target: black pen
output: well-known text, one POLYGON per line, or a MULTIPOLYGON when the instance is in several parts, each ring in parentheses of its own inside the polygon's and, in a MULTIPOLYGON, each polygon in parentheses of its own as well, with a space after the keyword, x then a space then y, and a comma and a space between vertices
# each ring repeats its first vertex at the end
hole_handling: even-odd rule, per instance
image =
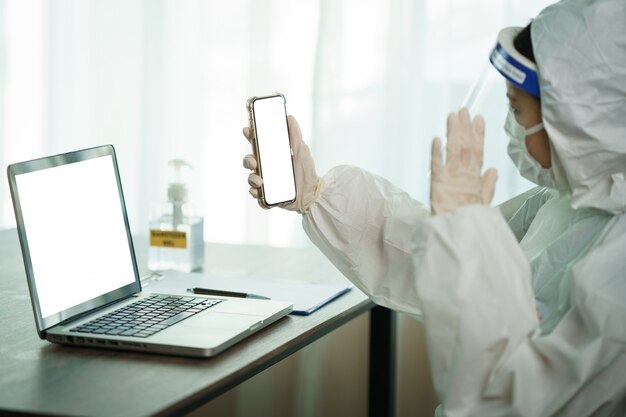
POLYGON ((269 300, 271 298, 255 294, 239 292, 221 290, 193 287, 195 288, 188 288, 187 291, 194 294, 206 295, 221 296, 242 298, 259 299, 269 300))

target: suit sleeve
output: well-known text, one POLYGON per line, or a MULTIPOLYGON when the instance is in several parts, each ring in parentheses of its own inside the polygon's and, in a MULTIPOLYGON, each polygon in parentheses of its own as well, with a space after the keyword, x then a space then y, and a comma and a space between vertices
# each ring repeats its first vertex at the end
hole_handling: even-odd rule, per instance
POLYGON ((600 247, 572 268, 572 307, 550 334, 541 334, 536 313, 530 267, 516 237, 500 209, 471 205, 443 215, 431 216, 427 208, 383 179, 354 167, 336 167, 324 177, 319 199, 303 217, 303 226, 310 238, 347 278, 379 304, 416 316, 424 321, 430 362, 436 390, 441 401, 441 414, 449 416, 501 415, 544 417, 568 410, 566 415, 579 415, 575 403, 592 410, 610 403, 609 394, 621 401, 626 393, 625 369, 615 370, 609 366, 626 366, 623 354, 626 341, 625 318, 626 281, 622 276, 626 266, 623 251, 626 244, 626 216, 615 230, 601 240, 600 247), (595 380, 607 385, 607 377, 612 389, 593 387, 595 380))

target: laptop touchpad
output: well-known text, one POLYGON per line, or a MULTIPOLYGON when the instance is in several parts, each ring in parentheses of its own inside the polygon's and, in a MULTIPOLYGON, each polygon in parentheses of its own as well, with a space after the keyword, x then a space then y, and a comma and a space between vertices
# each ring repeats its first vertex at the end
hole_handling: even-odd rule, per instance
POLYGON ((176 337, 179 342, 183 344, 186 342, 196 345, 199 341, 199 336, 201 336, 201 343, 205 343, 210 345, 219 344, 240 333, 246 331, 253 326, 259 321, 258 317, 247 315, 216 312, 212 311, 204 314, 200 314, 189 318, 161 332, 161 336, 176 337))

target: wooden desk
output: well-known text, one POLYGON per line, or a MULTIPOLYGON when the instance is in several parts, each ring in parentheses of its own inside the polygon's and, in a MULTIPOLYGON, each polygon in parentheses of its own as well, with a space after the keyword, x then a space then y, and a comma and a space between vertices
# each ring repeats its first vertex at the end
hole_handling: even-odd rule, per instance
MULTIPOLYGON (((370 338, 370 382, 369 413, 373 416, 393 415, 394 353, 395 349, 394 316, 389 310, 376 306, 356 288, 308 317, 288 316, 215 357, 208 359, 196 359, 55 345, 41 340, 37 337, 16 230, 0 231, 0 314, 2 321, 0 332, 0 414, 38 415, 125 416, 182 415, 199 407, 363 313, 372 311, 370 338)), ((329 262, 315 249, 281 249, 265 247, 210 244, 206 248, 206 267, 214 272, 237 274, 255 270, 260 276, 273 276, 283 279, 342 279, 329 262)), ((139 265, 145 265, 146 243, 140 239, 135 241, 139 265)))

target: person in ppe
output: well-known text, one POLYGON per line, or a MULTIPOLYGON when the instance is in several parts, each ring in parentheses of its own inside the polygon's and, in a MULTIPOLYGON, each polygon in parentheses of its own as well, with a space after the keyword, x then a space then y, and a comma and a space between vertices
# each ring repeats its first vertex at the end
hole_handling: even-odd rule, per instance
MULTIPOLYGON (((436 414, 446 416, 622 416, 626 414, 626 134, 626 3, 622 0, 564 0, 544 9, 527 28, 508 28, 501 31, 490 60, 506 80, 511 109, 504 128, 509 137, 508 152, 521 174, 539 186, 495 208, 489 207, 496 180, 495 170, 481 171, 484 125, 481 116, 471 119, 466 109, 448 117, 445 162, 441 154, 441 140, 432 141, 431 210, 386 180, 356 167, 336 166, 320 179, 294 117, 288 119, 298 190, 297 202, 285 208, 301 213, 306 234, 346 277, 379 304, 414 316, 423 321, 434 383, 441 403, 436 414)), ((263 179, 250 174, 251 194, 256 197, 263 179)), ((255 169, 256 162, 250 154, 243 159, 245 168, 255 169)), ((244 128, 244 134, 249 140, 253 132, 244 128)))

